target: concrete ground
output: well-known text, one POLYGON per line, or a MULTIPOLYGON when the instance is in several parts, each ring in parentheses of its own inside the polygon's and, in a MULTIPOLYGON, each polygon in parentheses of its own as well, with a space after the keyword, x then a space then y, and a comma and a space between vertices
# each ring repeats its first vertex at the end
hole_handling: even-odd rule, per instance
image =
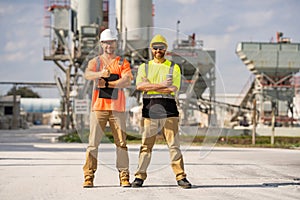
MULTIPOLYGON (((172 200, 181 199, 206 199, 253 199, 258 200, 266 199, 279 200, 300 199, 300 150, 253 148, 224 148, 209 146, 182 146, 186 171, 188 178, 193 185, 192 189, 181 189, 176 184, 175 178, 169 165, 169 157, 167 148, 163 145, 156 145, 148 173, 148 178, 142 188, 119 188, 118 174, 115 168, 115 149, 113 144, 101 144, 99 156, 99 167, 96 175, 94 188, 86 189, 82 188, 83 178, 82 167, 84 163, 86 144, 68 144, 55 142, 55 138, 60 134, 54 129, 42 126, 38 126, 25 130, 0 130, 0 200, 37 199, 68 199, 72 200, 81 199, 113 199, 132 200, 137 199, 141 200, 152 199, 172 200)), ((137 162, 139 145, 129 145, 131 181, 133 181, 137 162)))

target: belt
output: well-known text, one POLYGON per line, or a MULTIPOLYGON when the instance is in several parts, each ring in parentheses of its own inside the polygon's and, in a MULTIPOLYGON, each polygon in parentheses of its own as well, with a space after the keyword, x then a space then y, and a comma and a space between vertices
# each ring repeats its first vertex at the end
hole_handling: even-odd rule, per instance
POLYGON ((174 96, 170 94, 143 94, 143 98, 151 99, 154 98, 162 98, 175 99, 175 96, 174 96))

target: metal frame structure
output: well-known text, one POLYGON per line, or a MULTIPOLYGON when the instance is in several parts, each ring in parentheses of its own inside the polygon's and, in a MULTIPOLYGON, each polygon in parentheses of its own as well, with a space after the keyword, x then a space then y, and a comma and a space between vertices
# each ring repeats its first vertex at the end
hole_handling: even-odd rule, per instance
MULTIPOLYGON (((62 81, 60 77, 56 77, 57 86, 61 93, 63 104, 62 112, 66 114, 66 120, 64 124, 66 124, 66 129, 69 129, 70 124, 73 124, 72 96, 70 96, 71 92, 78 93, 79 86, 83 84, 82 72, 84 72, 87 63, 84 63, 85 60, 94 55, 90 55, 90 52, 94 50, 99 40, 99 35, 101 31, 108 27, 109 5, 108 0, 90 0, 78 2, 85 10, 80 13, 72 7, 70 0, 44 0, 44 6, 45 14, 44 18, 45 24, 45 30, 49 33, 44 36, 49 37, 49 48, 44 50, 44 61, 53 61, 56 65, 65 75, 65 81, 62 81), (96 9, 92 6, 98 4, 100 10, 96 12, 101 12, 101 16, 97 16, 97 14, 93 13, 93 17, 87 10, 91 8, 96 9), (77 27, 79 15, 77 14, 81 14, 81 18, 87 17, 81 26, 77 27)), ((88 87, 90 82, 86 82, 83 87, 88 87)), ((87 92, 87 88, 81 90, 87 92)))
POLYGON ((293 100, 295 96, 295 90, 296 86, 293 80, 295 76, 300 70, 300 44, 296 43, 290 43, 290 40, 285 39, 280 41, 280 37, 277 43, 251 42, 242 42, 238 44, 236 51, 237 54, 251 72, 255 75, 254 88, 252 92, 253 98, 257 100, 259 116, 258 121, 260 125, 285 126, 293 126, 294 118, 293 111, 294 109, 293 100), (292 116, 288 116, 290 112, 292 116), (269 110, 267 108, 269 104, 269 110))

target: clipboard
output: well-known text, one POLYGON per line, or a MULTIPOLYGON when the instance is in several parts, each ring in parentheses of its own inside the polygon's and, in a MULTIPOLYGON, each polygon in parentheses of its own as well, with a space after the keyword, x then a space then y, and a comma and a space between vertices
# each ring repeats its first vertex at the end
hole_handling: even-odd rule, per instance
MULTIPOLYGON (((118 90, 120 89, 116 88, 99 88, 99 93, 98 98, 115 99, 119 98, 118 97, 118 90)), ((114 81, 119 79, 119 75, 117 74, 111 74, 110 77, 104 79, 109 82, 110 81, 114 81)))

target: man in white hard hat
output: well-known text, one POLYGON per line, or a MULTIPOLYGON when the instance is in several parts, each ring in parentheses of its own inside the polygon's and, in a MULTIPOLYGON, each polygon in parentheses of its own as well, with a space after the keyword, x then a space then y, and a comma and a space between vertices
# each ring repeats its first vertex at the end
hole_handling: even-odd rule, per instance
POLYGON ((139 66, 136 82, 137 89, 143 92, 143 100, 142 117, 144 118, 142 140, 139 156, 139 162, 137 170, 135 174, 135 179, 132 184, 133 187, 142 187, 144 181, 147 177, 147 169, 150 163, 153 147, 155 143, 156 136, 158 132, 162 131, 170 152, 171 166, 175 175, 178 186, 185 188, 191 188, 192 186, 190 182, 186 179, 186 174, 184 170, 184 166, 183 157, 180 148, 179 135, 178 130, 179 114, 175 98, 176 93, 180 87, 181 78, 180 67, 173 62, 166 59, 165 54, 168 46, 165 37, 157 33, 150 42, 150 46, 154 59, 139 66))
POLYGON ((98 147, 104 133, 107 122, 109 123, 116 147, 116 167, 119 173, 120 183, 121 187, 130 187, 131 185, 129 181, 129 161, 126 140, 125 97, 124 92, 122 88, 129 87, 133 78, 131 71, 129 62, 116 55, 115 53, 117 46, 117 38, 110 29, 105 29, 100 36, 100 44, 103 50, 103 54, 91 59, 88 64, 85 74, 85 78, 88 80, 93 80, 94 84, 90 118, 90 125, 89 144, 86 151, 86 161, 83 168, 84 174, 84 180, 83 187, 94 187, 94 175, 97 169, 98 147))

